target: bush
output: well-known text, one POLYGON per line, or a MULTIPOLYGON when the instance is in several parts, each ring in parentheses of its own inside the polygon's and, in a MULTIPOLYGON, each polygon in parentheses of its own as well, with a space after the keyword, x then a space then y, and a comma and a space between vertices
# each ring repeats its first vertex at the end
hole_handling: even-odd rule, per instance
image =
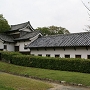
POLYGON ((90 73, 90 60, 82 59, 68 58, 70 59, 64 58, 57 58, 43 57, 36 56, 24 55, 16 55, 12 57, 12 63, 18 65, 30 67, 42 68, 47 69, 59 70, 66 71, 72 71, 79 72, 90 73))
POLYGON ((90 73, 90 60, 86 59, 74 58, 58 58, 44 57, 37 56, 23 55, 19 53, 15 52, 2 52, 1 54, 3 59, 6 61, 16 65, 24 66, 29 67, 34 67, 38 68, 51 69, 55 70, 70 71, 81 72, 86 73, 90 73))
POLYGON ((1 55, 2 62, 3 61, 8 62, 12 62, 12 57, 15 55, 21 55, 21 53, 17 52, 12 52, 4 51, 0 51, 1 55))

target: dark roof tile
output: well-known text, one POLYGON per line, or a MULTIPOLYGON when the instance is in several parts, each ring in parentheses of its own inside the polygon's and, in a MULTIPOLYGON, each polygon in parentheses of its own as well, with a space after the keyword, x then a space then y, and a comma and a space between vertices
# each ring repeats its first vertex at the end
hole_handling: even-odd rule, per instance
POLYGON ((24 28, 28 25, 29 25, 32 30, 34 30, 29 21, 27 22, 15 25, 11 25, 11 30, 9 31, 13 31, 18 30, 24 28))
POLYGON ((48 36, 44 36, 40 38, 39 38, 27 46, 29 48, 44 47, 61 47, 76 46, 90 46, 90 32, 84 32, 82 33, 78 33, 68 34, 56 35, 48 36))
POLYGON ((34 37, 40 33, 39 31, 32 31, 34 32, 29 32, 19 38, 13 40, 24 40, 29 39, 34 37))
POLYGON ((14 42, 13 39, 14 38, 5 34, 0 34, 0 39, 3 41, 10 42, 14 42))

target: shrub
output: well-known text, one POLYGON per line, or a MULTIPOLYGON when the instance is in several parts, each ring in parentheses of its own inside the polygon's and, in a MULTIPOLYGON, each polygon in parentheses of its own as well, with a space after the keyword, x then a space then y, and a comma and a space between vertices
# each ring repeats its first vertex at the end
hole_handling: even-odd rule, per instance
POLYGON ((90 73, 90 60, 82 59, 68 58, 70 59, 64 58, 57 58, 43 57, 36 56, 24 55, 16 55, 12 57, 12 63, 18 65, 30 67, 42 68, 47 69, 59 70, 66 71, 72 71, 79 72, 90 73))
POLYGON ((58 70, 67 71, 73 71, 77 72, 90 73, 90 60, 86 59, 74 58, 57 58, 45 57, 35 56, 27 55, 23 55, 19 53, 15 52, 1 52, 1 55, 3 59, 7 62, 9 62, 13 64, 22 66, 31 67, 41 68, 48 69, 58 70))
POLYGON ((4 51, 0 51, 1 55, 2 61, 9 62, 13 61, 12 60, 12 57, 15 55, 21 55, 21 53, 17 52, 12 52, 4 51))

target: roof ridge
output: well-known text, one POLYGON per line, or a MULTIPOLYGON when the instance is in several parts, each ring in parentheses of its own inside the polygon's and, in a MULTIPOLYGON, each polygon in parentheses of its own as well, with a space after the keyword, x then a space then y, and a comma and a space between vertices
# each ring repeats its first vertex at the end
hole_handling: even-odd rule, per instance
POLYGON ((13 31, 25 28, 29 26, 29 27, 33 32, 34 30, 29 21, 26 22, 14 25, 11 25, 11 30, 9 31, 13 31))
POLYGON ((25 24, 30 23, 30 21, 28 21, 26 22, 13 25, 10 26, 15 26, 25 24))
POLYGON ((51 35, 45 36, 43 37, 48 37, 59 36, 65 36, 72 35, 81 34, 90 33, 90 32, 81 32, 77 33, 73 33, 65 34, 61 34, 51 35))

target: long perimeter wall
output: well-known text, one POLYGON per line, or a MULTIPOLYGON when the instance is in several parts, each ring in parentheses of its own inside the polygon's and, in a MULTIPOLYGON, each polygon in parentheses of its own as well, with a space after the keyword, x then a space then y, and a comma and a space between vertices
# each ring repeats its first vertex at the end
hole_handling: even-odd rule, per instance
POLYGON ((65 58, 65 55, 70 55, 70 58, 75 58, 77 54, 78 55, 80 55, 82 59, 83 58, 87 59, 90 54, 90 47, 70 47, 62 48, 64 47, 60 48, 37 48, 31 49, 31 54, 38 56, 39 55, 43 56, 50 55, 50 57, 54 57, 59 55, 59 57, 64 58, 65 58))

